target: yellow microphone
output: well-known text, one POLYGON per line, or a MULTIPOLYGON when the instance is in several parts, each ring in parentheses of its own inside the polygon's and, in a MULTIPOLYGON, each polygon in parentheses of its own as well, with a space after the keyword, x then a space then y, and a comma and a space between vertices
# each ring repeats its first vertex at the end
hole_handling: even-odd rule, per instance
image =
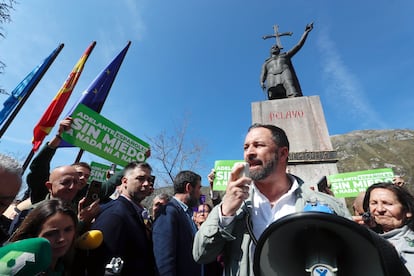
POLYGON ((86 232, 79 237, 76 242, 76 247, 80 249, 86 250, 91 249, 95 249, 101 245, 103 241, 103 235, 101 231, 97 230, 91 230, 86 232))

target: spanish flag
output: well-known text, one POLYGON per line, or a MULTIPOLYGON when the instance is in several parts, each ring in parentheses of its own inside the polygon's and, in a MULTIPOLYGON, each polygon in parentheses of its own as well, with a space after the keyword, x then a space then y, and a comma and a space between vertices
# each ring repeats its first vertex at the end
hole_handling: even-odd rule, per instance
POLYGON ((51 131, 64 108, 79 78, 83 70, 85 64, 90 54, 96 45, 94 40, 84 53, 72 70, 65 82, 56 95, 43 115, 35 127, 33 131, 34 133, 32 143, 34 153, 39 148, 42 143, 44 139, 51 131))

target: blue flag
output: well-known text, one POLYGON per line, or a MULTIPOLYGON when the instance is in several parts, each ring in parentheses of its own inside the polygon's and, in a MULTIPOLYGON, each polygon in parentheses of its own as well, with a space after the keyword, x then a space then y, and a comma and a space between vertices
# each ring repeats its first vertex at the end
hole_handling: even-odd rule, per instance
POLYGON ((0 112, 0 125, 4 124, 3 123, 18 104, 24 97, 29 96, 51 64, 60 52, 64 45, 65 44, 60 44, 48 57, 23 79, 11 93, 10 97, 3 103, 4 107, 0 112))
POLYGON ((99 113, 101 110, 120 67, 131 43, 129 41, 127 45, 113 60, 94 80, 89 86, 82 94, 82 95, 69 112, 69 117, 73 112, 78 104, 83 104, 93 110, 99 113))

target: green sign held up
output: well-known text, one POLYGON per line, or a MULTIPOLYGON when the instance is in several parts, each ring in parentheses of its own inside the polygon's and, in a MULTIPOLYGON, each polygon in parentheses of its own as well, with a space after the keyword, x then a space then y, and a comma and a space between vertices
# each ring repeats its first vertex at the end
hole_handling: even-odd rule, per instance
POLYGON ((244 162, 244 160, 216 160, 214 168, 215 172, 215 176, 213 184, 213 190, 218 191, 225 191, 227 186, 228 180, 229 180, 233 165, 237 162, 244 162))
POLYGON ((121 166, 126 166, 129 162, 136 161, 145 161, 149 154, 150 145, 136 137, 113 123, 96 112, 81 104, 79 104, 72 114, 73 122, 70 130, 62 134, 63 139, 72 145, 76 146, 121 166))
POLYGON ((370 186, 375 183, 382 182, 392 182, 394 174, 391 168, 384 168, 382 169, 377 169, 337 174, 328 176, 328 181, 330 184, 330 188, 336 197, 356 197, 359 193, 364 191, 370 186))
MULTIPOLYGON (((103 182, 107 180, 107 173, 110 169, 111 166, 107 165, 92 161, 90 164, 91 168, 91 174, 89 178, 88 183, 92 182, 92 180, 103 182)), ((120 168, 118 167, 116 168, 116 172, 117 172, 123 169, 120 168)))

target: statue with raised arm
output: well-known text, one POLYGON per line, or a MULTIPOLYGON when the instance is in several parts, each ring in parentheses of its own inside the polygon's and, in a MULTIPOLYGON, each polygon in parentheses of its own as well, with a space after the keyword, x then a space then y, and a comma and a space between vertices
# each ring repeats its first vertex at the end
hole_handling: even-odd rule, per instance
POLYGON ((274 26, 275 34, 262 37, 265 39, 273 37, 276 38, 276 44, 272 46, 270 54, 272 55, 263 63, 261 72, 260 81, 262 89, 266 91, 269 100, 294 97, 299 97, 303 96, 298 79, 292 64, 291 59, 303 46, 309 33, 313 28, 313 23, 311 23, 306 26, 305 31, 302 36, 297 45, 295 45, 290 51, 280 53, 282 48, 280 41, 280 36, 291 35, 293 33, 279 33, 277 29, 277 25, 274 26))

